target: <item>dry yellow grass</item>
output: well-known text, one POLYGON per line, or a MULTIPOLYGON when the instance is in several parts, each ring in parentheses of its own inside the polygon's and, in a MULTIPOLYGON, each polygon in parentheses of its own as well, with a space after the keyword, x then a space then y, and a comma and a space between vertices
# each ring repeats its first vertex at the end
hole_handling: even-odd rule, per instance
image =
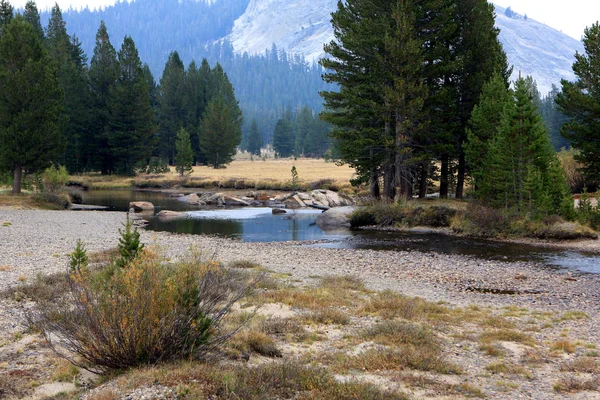
POLYGON ((94 189, 106 189, 127 188, 133 185, 139 187, 157 187, 166 188, 181 185, 189 187, 204 187, 217 186, 225 188, 242 189, 252 188, 263 189, 270 189, 285 188, 292 179, 291 167, 296 166, 298 177, 298 185, 302 187, 308 187, 317 182, 327 180, 330 186, 339 188, 350 188, 350 181, 354 176, 354 169, 347 166, 338 166, 334 163, 327 163, 322 159, 311 159, 301 158, 296 160, 291 159, 257 159, 253 161, 249 159, 243 159, 235 160, 222 169, 216 169, 206 166, 195 166, 187 179, 182 180, 173 166, 170 173, 149 175, 140 174, 136 177, 104 176, 97 174, 78 176, 72 176, 71 180, 77 182, 94 189))
MULTIPOLYGON (((195 166, 191 176, 192 177, 214 180, 240 179, 253 180, 267 180, 286 181, 291 179, 291 170, 294 165, 296 167, 300 181, 307 182, 316 181, 322 179, 331 179, 342 184, 347 184, 354 174, 354 170, 347 166, 338 166, 334 163, 327 163, 321 159, 309 159, 301 158, 296 160, 292 159, 269 159, 265 161, 259 160, 252 161, 248 160, 236 160, 223 169, 216 169, 205 166, 195 166)), ((172 178, 177 177, 172 172, 172 178)))

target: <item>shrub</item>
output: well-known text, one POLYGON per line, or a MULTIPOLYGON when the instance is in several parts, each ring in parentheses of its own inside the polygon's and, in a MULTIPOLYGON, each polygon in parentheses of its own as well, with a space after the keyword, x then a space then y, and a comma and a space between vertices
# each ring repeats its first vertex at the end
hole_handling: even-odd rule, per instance
POLYGON ((421 225, 435 227, 446 227, 450 226, 451 221, 455 214, 456 214, 456 210, 450 208, 445 206, 434 206, 423 209, 420 213, 418 219, 418 223, 421 225))
POLYGON ((44 192, 40 193, 34 193, 32 197, 35 202, 41 203, 46 206, 50 204, 50 208, 59 209, 67 209, 70 204, 69 198, 65 194, 55 193, 44 192))
POLYGON ((83 202, 83 191, 77 188, 71 187, 68 188, 68 193, 69 199, 72 204, 82 204, 83 202))
POLYGON ((466 211, 461 217, 457 217, 453 219, 452 227, 455 231, 470 236, 477 237, 492 238, 508 231, 510 225, 509 218, 500 211, 477 203, 468 204, 466 211))
POLYGON ((43 187, 43 191, 47 193, 56 194, 62 191, 65 186, 69 180, 69 176, 67 171, 64 166, 57 167, 55 166, 51 166, 44 170, 41 176, 42 180, 43 187))
POLYGON ((217 262, 202 262, 197 256, 176 265, 167 264, 153 251, 144 248, 125 268, 117 269, 103 281, 98 280, 98 273, 85 269, 69 275, 69 290, 63 298, 46 301, 38 301, 37 306, 28 316, 31 325, 42 330, 49 343, 58 354, 79 366, 95 372, 100 372, 181 359, 199 359, 229 338, 237 329, 227 332, 219 326, 235 302, 248 295, 253 283, 243 276, 224 269, 217 262), (72 360, 73 353, 93 365, 87 365, 72 360))

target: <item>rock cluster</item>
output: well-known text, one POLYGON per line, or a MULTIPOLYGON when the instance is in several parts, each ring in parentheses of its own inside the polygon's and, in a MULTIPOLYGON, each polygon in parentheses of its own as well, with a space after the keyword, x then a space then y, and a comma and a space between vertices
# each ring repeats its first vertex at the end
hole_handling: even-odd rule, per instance
POLYGON ((265 193, 259 192, 251 192, 239 197, 222 193, 193 193, 185 196, 177 195, 172 195, 178 200, 191 205, 203 206, 207 205, 220 206, 262 206, 293 209, 308 207, 312 207, 326 210, 333 207, 350 206, 353 202, 348 196, 328 190, 314 190, 310 192, 296 192, 279 195, 273 197, 265 193))

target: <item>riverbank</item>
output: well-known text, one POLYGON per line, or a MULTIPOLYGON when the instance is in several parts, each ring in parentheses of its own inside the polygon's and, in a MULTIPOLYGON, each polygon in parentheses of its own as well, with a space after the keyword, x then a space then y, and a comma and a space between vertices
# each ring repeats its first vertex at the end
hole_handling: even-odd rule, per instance
MULTIPOLYGON (((571 273, 544 268, 533 263, 492 261, 456 255, 442 255, 430 253, 316 248, 297 243, 247 243, 215 237, 169 234, 141 230, 141 238, 144 243, 158 247, 168 258, 175 259, 186 254, 191 247, 198 249, 208 258, 213 257, 227 265, 239 261, 252 261, 296 286, 316 285, 323 276, 354 276, 360 278, 369 290, 380 291, 388 289, 409 297, 417 296, 431 302, 443 302, 450 307, 485 308, 491 314, 513 318, 526 329, 528 320, 538 350, 549 349, 560 339, 582 343, 580 349, 555 355, 529 378, 519 378, 519 388, 508 389, 512 394, 495 390, 492 386, 499 380, 512 380, 510 373, 486 378, 476 374, 486 371, 480 353, 474 358, 478 348, 465 338, 479 335, 477 326, 461 326, 461 339, 452 339, 453 347, 444 350, 468 372, 457 380, 480 380, 487 397, 501 399, 514 396, 525 398, 564 398, 562 394, 553 391, 552 386, 558 372, 558 365, 577 355, 593 353, 593 348, 600 347, 600 275, 571 273), (561 319, 565 315, 578 317, 561 319)), ((116 247, 119 235, 117 230, 125 219, 125 213, 24 210, 0 210, 0 292, 33 281, 38 274, 48 275, 65 271, 69 254, 79 238, 83 240, 89 253, 96 253, 116 247)), ((0 349, 0 370, 25 370, 33 365, 38 370, 53 370, 55 361, 40 344, 39 339, 26 334, 29 345, 24 342, 24 328, 20 319, 27 304, 2 297, 0 301, 0 337, 7 338, 0 349)), ((511 360, 517 363, 525 350, 517 349, 511 360)), ((588 392, 581 392, 579 398, 595 398, 588 392)), ((52 378, 40 373, 39 382, 52 378)), ((345 328, 334 328, 337 333, 345 328)))

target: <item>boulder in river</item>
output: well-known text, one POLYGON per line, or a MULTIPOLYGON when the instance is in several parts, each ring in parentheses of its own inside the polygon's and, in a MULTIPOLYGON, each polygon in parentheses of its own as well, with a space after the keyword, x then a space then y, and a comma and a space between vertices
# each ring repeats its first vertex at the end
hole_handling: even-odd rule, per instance
POLYGON ((233 196, 225 195, 224 197, 223 195, 224 203, 228 206, 250 206, 250 203, 237 197, 233 196))
POLYGON ((154 210, 154 206, 152 203, 144 201, 138 201, 136 202, 130 202, 129 205, 129 210, 133 209, 133 212, 137 213, 146 212, 153 212, 154 210))
POLYGON ((287 214, 286 213, 286 211, 284 209, 278 208, 273 208, 272 210, 272 214, 275 215, 287 214))
POLYGON ((317 217, 316 223, 320 228, 325 229, 343 228, 350 227, 350 216, 357 208, 350 206, 345 206, 343 207, 338 207, 332 208, 324 212, 317 217))
POLYGON ((186 196, 180 197, 176 200, 181 201, 186 203, 189 205, 193 205, 200 206, 205 205, 205 202, 195 193, 193 193, 186 196))
POLYGON ((168 210, 162 210, 156 215, 161 219, 181 219, 189 217, 186 213, 168 210))
POLYGON ((225 205, 225 198, 224 194, 219 192, 211 195, 205 196, 202 198, 206 204, 211 205, 216 205, 220 206, 225 205))

